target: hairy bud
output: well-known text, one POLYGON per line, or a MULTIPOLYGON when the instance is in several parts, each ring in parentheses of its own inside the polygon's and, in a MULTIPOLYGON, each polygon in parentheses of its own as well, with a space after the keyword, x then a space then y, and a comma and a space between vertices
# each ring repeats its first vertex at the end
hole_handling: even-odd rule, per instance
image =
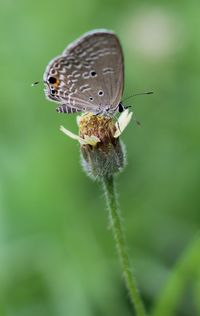
POLYGON ((82 165, 87 174, 92 178, 101 180, 104 177, 110 177, 114 174, 122 170, 125 164, 125 159, 124 146, 119 139, 119 137, 114 137, 117 129, 115 122, 113 119, 103 116, 97 115, 93 115, 89 113, 89 114, 82 116, 79 121, 79 136, 82 138, 95 136, 98 141, 92 145, 90 144, 81 144, 82 165))

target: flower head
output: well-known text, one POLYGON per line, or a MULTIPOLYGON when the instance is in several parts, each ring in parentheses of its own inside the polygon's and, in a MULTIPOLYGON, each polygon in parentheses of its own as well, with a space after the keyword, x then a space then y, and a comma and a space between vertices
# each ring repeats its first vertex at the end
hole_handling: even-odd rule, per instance
POLYGON ((66 135, 78 141, 81 145, 82 163, 83 167, 87 174, 94 178, 100 179, 103 177, 109 177, 118 172, 122 170, 125 164, 125 158, 124 147, 119 138, 122 133, 130 121, 133 114, 126 109, 120 116, 116 123, 112 118, 104 116, 98 115, 94 115, 91 113, 84 114, 80 117, 78 117, 77 121, 79 128, 79 135, 76 135, 66 129, 62 125, 60 128, 66 135))

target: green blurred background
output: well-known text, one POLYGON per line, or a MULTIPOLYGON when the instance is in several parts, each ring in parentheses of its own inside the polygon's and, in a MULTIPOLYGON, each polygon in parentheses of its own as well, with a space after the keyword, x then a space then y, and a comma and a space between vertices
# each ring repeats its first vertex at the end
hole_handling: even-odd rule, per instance
MULTIPOLYGON (((127 101, 127 105, 133 105, 137 118, 141 123, 141 129, 132 121, 122 137, 127 149, 128 165, 118 179, 119 198, 123 214, 131 260, 135 263, 134 273, 137 278, 142 295, 149 310, 156 300, 178 258, 199 231, 200 214, 199 210, 200 158, 200 114, 199 89, 200 85, 199 70, 200 43, 199 38, 200 20, 200 1, 178 1, 64 0, 50 1, 0 0, 0 33, 1 37, 0 54, 1 83, 0 128, 0 250, 0 315, 11 316, 53 315, 102 316, 128 316, 132 314, 131 308, 117 259, 111 232, 108 228, 107 212, 101 187, 85 176, 80 166, 79 145, 59 132, 60 124, 77 133, 74 115, 60 115, 55 112, 55 104, 45 100, 42 81, 43 72, 48 62, 62 51, 67 45, 85 32, 95 28, 106 28, 114 30, 121 40, 125 57, 125 97, 135 92, 154 90, 154 96, 138 97, 127 101), (31 83, 40 79, 41 84, 32 88, 31 83)), ((176 315, 197 315, 195 300, 189 287, 184 298, 177 308, 176 315)))

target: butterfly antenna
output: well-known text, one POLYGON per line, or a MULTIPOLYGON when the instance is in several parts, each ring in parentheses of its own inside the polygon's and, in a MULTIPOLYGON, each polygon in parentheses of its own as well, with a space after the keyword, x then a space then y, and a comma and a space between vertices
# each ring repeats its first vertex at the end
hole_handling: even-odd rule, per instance
POLYGON ((40 81, 37 81, 31 84, 32 87, 40 83, 38 82, 40 81))
POLYGON ((133 113, 133 119, 138 126, 141 126, 140 120, 139 122, 136 117, 134 110, 133 113))
POLYGON ((141 95, 149 95, 155 93, 152 91, 148 91, 146 92, 138 93, 131 95, 128 97, 122 100, 122 102, 123 102, 133 97, 141 95))

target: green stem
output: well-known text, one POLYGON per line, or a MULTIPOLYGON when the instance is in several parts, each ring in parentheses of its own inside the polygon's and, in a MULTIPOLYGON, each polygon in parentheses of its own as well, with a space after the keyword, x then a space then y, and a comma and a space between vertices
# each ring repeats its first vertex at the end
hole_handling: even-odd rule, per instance
POLYGON ((186 286, 188 282, 192 279, 194 280, 198 278, 198 275, 200 263, 200 238, 194 240, 191 246, 186 250, 178 261, 172 272, 170 277, 169 277, 165 286, 159 297, 155 306, 151 314, 153 316, 170 316, 175 315, 176 311, 176 307, 180 301, 180 299, 186 286))
POLYGON ((105 178, 102 180, 106 198, 109 214, 110 221, 113 232, 114 237, 119 258, 121 263, 123 273, 127 289, 128 289, 131 301, 135 309, 137 316, 142 316, 146 315, 143 303, 137 288, 136 282, 131 271, 129 258, 128 256, 126 244, 123 232, 121 219, 119 210, 117 206, 117 197, 115 189, 115 185, 113 177, 105 178))

